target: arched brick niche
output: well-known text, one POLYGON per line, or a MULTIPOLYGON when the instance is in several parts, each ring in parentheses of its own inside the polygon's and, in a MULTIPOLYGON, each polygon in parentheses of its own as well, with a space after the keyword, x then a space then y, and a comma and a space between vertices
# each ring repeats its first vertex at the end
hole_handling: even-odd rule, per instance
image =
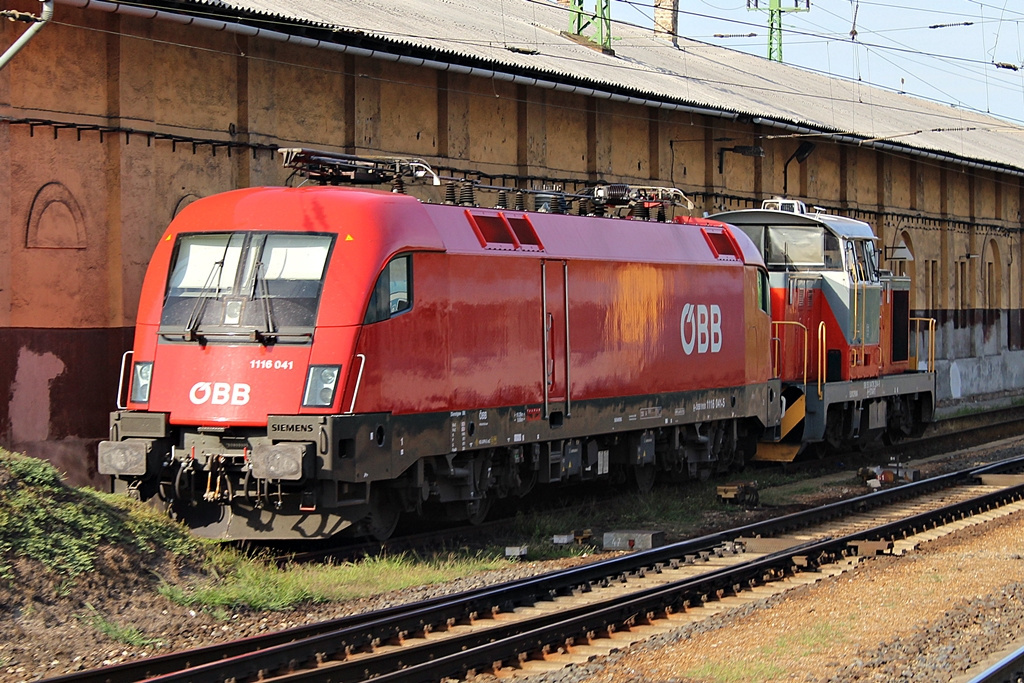
POLYGON ((33 200, 26 231, 26 247, 48 249, 83 249, 87 247, 86 229, 83 212, 79 203, 69 189, 59 182, 50 182, 40 188, 33 200))

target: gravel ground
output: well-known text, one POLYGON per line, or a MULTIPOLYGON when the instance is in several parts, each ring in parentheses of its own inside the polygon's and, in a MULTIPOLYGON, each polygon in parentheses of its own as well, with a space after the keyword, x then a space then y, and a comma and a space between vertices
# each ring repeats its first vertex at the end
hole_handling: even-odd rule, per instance
MULTIPOLYGON (((584 666, 541 677, 537 681, 623 681, 890 680, 902 678, 946 681, 1015 633, 1024 622, 1024 559, 1024 520, 1018 518, 977 539, 965 532, 930 544, 905 558, 877 558, 849 574, 722 614, 584 666)), ((96 571, 70 585, 24 561, 16 566, 14 582, 0 582, 0 683, 30 681, 147 656, 241 638, 542 573, 594 558, 519 565, 465 579, 344 603, 312 606, 288 612, 245 612, 215 615, 176 605, 154 591, 161 578, 173 582, 186 580, 193 569, 161 561, 140 566, 140 559, 113 550, 103 555, 96 571), (100 619, 133 626, 155 642, 137 646, 118 645, 96 629, 100 619)), ((856 492, 834 493, 842 498, 856 492)))
POLYGON ((697 622, 581 666, 527 678, 532 683, 620 683, 624 681, 690 682, 695 681, 887 681, 944 682, 962 679, 969 668, 983 662, 990 665, 1007 644, 1024 636, 1024 513, 1017 513, 980 528, 966 529, 924 545, 903 557, 883 556, 867 560, 852 571, 697 622))
POLYGON ((539 563, 525 563, 471 577, 340 603, 310 606, 286 612, 241 611, 220 616, 178 605, 155 592, 158 577, 174 582, 188 570, 166 563, 140 571, 133 558, 119 551, 102 555, 96 571, 68 586, 54 582, 52 574, 24 561, 15 566, 16 578, 11 583, 0 582, 0 683, 31 681, 165 653, 229 641, 422 600, 532 576, 588 561, 582 558, 539 563), (106 638, 95 624, 100 620, 130 626, 154 642, 132 647, 106 638))

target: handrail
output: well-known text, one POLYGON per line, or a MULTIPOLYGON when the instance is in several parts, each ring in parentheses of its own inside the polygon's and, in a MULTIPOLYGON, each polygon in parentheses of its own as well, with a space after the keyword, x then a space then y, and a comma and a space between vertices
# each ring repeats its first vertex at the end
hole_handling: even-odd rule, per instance
POLYGON ((563 260, 564 307, 565 305, 565 413, 566 417, 571 417, 571 372, 570 361, 571 357, 569 311, 570 313, 569 296, 568 271, 568 262, 563 260))
MULTIPOLYGON (((120 371, 116 407, 120 410, 127 410, 127 402, 122 402, 122 394, 124 387, 125 371, 129 357, 133 357, 134 351, 132 350, 128 350, 122 355, 120 371)), ((129 390, 129 397, 131 394, 129 390)))
POLYGON ((781 356, 781 339, 777 336, 772 336, 771 341, 773 354, 772 355, 772 378, 775 379, 779 378, 781 374, 779 366, 781 362, 780 358, 781 356))
POLYGON ((861 303, 861 325, 860 329, 861 347, 861 351, 859 359, 862 364, 865 362, 866 354, 867 310, 867 292, 868 282, 861 285, 863 288, 861 303))
MULTIPOLYGON (((773 321, 771 326, 790 325, 802 328, 804 333, 803 348, 803 384, 806 388, 807 380, 807 347, 808 331, 806 326, 799 322, 795 321, 773 321)), ((777 364, 781 364, 780 357, 782 353, 776 354, 777 364)), ((776 377, 782 373, 776 372, 776 377)), ((778 338, 778 336, 772 338, 778 338)))
POLYGON ((543 419, 550 419, 550 382, 553 369, 550 364, 549 354, 550 350, 551 325, 549 321, 549 314, 547 304, 547 284, 546 261, 541 259, 541 287, 542 319, 542 352, 541 356, 542 364, 543 403, 543 419))
POLYGON ((818 396, 819 400, 823 399, 823 386, 825 382, 827 367, 827 329, 824 321, 819 322, 818 335, 818 396))
POLYGON ((927 372, 935 372, 935 344, 936 320, 933 318, 911 317, 908 322, 915 324, 914 337, 914 354, 911 358, 911 369, 917 370, 919 366, 919 344, 922 324, 927 324, 928 343, 927 372))
POLYGON ((354 356, 360 359, 361 363, 353 392, 352 399, 349 409, 345 414, 353 414, 358 393, 360 387, 366 360, 366 356, 362 353, 358 353, 354 356))

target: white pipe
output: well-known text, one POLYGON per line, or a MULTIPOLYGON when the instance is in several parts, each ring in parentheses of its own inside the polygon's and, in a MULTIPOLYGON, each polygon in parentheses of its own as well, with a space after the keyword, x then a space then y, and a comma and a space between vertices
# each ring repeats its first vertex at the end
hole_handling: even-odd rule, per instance
POLYGON ((0 58, 0 70, 2 70, 6 65, 29 41, 51 18, 53 13, 53 4, 54 0, 40 0, 43 5, 41 17, 6 50, 0 58))

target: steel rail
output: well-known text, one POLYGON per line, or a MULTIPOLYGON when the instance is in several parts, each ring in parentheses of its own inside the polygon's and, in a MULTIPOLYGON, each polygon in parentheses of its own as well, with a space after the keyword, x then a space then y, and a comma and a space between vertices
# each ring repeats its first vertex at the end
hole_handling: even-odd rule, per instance
POLYGON ((1024 645, 1014 652, 1006 656, 998 662, 971 679, 968 683, 1016 683, 1024 678, 1024 645))

